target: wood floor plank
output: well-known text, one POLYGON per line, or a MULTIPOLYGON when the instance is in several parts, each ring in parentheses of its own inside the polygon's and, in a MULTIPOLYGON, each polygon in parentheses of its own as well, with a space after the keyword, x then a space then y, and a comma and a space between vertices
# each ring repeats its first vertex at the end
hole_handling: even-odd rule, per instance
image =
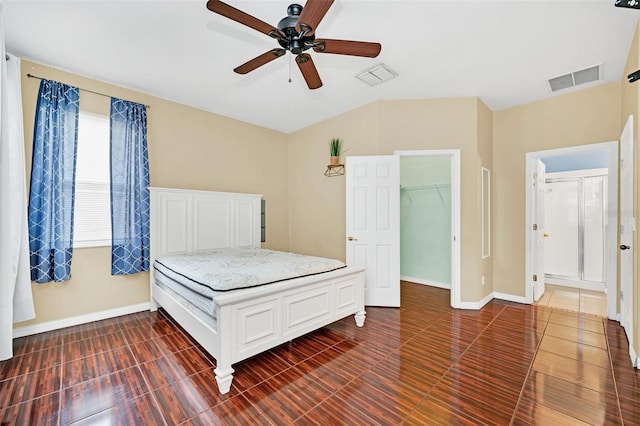
POLYGON ((58 425, 60 414, 59 410, 60 402, 60 392, 55 392, 12 406, 2 406, 0 409, 0 424, 5 425, 58 425))
POLYGON ((607 350, 588 345, 583 344, 569 340, 559 338, 549 335, 545 335, 542 340, 539 349, 544 351, 553 353, 594 365, 602 368, 609 369, 610 365, 609 355, 607 350))
POLYGON ((523 392, 524 397, 553 410, 590 424, 613 424, 620 423, 619 409, 617 402, 611 394, 599 392, 540 372, 532 371, 529 376, 523 392), (612 423, 605 423, 607 421, 612 423))
POLYGON ((0 423, 11 425, 51 424, 58 426, 105 423, 115 424, 254 425, 473 425, 525 425, 640 424, 640 372, 631 366, 626 334, 617 322, 555 309, 494 300, 478 311, 451 309, 447 290, 402 282, 402 308, 367 308, 367 319, 363 328, 358 328, 351 316, 279 347, 233 365, 235 372, 230 393, 220 395, 214 373, 215 361, 163 311, 137 313, 14 340, 14 359, 0 362, 0 423))
POLYGON ((31 400, 60 390, 61 370, 61 365, 55 366, 39 370, 4 380, 0 381, 0 407, 7 407, 31 400))
POLYGON ((61 365, 62 361, 62 345, 47 348, 37 351, 31 351, 22 355, 18 355, 6 361, 0 362, 0 380, 4 380, 35 371, 61 365))
POLYGON ((545 330, 545 334, 560 338, 571 340, 576 342, 593 346, 603 349, 607 349, 607 344, 604 335, 586 330, 557 324, 550 322, 545 330))
POLYGON ((150 391, 139 368, 136 366, 77 384, 62 391, 62 405, 61 420, 62 424, 72 423, 119 405, 126 404, 126 401, 136 398, 150 391))
POLYGON ((204 412, 184 423, 183 426, 209 426, 214 425, 245 426, 249 425, 256 426, 273 426, 264 412, 251 403, 242 395, 238 395, 204 412))
POLYGON ((310 410, 318 403, 329 397, 332 393, 330 389, 325 388, 322 384, 293 367, 245 391, 244 395, 248 401, 265 413, 271 423, 276 424, 292 424, 310 410))
POLYGON ((73 426, 114 425, 160 425, 164 424, 164 417, 157 406, 153 397, 149 392, 139 397, 126 401, 113 407, 82 419, 77 422, 73 423, 73 426))
POLYGON ((132 352, 127 345, 115 349, 68 362, 63 365, 63 369, 62 388, 66 388, 82 382, 100 377, 107 374, 133 367, 137 365, 136 360, 132 352))
POLYGON ((443 426, 457 425, 460 426, 476 426, 484 423, 480 420, 455 411, 448 407, 442 405, 431 397, 426 397, 418 406, 405 421, 402 425, 411 426, 422 426, 426 425, 443 426))
POLYGON ((615 394, 615 387, 610 369, 582 362, 577 360, 553 353, 540 350, 537 354, 532 367, 534 371, 565 380, 580 386, 585 387, 603 393, 607 392, 615 394))

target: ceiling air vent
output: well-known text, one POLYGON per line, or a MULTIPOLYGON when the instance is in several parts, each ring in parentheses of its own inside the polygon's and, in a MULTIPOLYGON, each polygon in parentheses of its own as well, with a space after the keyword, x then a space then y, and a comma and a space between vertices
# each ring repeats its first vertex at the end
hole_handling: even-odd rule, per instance
POLYGON ((594 66, 556 77, 548 80, 551 91, 554 92, 570 88, 575 86, 600 80, 602 79, 602 63, 594 66))
POLYGON ((398 74, 387 67, 385 64, 381 63, 382 64, 377 65, 370 69, 363 72, 356 76, 360 80, 371 86, 375 86, 391 79, 397 77, 398 74))

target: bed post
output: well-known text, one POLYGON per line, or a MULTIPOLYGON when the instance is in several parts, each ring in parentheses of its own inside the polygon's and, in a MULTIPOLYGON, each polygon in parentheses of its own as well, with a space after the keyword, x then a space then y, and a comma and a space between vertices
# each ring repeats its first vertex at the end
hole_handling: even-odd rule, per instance
POLYGON ((214 371, 216 375, 216 379, 220 393, 225 394, 230 391, 234 370, 231 366, 232 358, 232 338, 233 332, 230 321, 225 320, 230 319, 231 311, 230 306, 221 306, 216 303, 215 310, 216 310, 217 332, 216 338, 218 342, 219 353, 216 359, 216 367, 214 371))

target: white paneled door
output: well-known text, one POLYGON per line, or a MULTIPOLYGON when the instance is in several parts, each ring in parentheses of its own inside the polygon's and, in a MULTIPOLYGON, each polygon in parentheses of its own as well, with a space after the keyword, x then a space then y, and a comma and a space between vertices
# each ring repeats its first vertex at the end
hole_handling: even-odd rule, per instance
POLYGON ((633 116, 629 116, 620 138, 620 248, 620 321, 626 332, 630 348, 633 347, 633 288, 633 234, 635 230, 635 220, 633 212, 633 116))
POLYGON ((400 212, 399 201, 400 179, 399 156, 364 156, 346 158, 346 261, 349 266, 366 266, 365 291, 365 305, 400 307, 400 212))

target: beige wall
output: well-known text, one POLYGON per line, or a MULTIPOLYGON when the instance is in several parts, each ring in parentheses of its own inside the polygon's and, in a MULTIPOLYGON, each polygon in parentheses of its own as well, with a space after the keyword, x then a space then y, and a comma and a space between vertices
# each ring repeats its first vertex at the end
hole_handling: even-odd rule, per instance
POLYGON ((479 190, 480 163, 478 153, 479 129, 482 129, 482 144, 487 164, 491 163, 491 127, 490 112, 475 98, 378 101, 308 127, 290 135, 289 168, 290 248, 294 251, 345 259, 345 177, 326 178, 323 174, 329 159, 328 142, 333 137, 343 138, 346 155, 389 155, 399 150, 461 149, 461 212, 461 257, 462 261, 461 294, 463 301, 477 302, 490 292, 490 286, 480 287, 481 271, 491 273, 481 268, 480 253, 481 248, 479 190))
MULTIPOLYGON (((478 113, 478 168, 480 175, 477 184, 478 203, 479 209, 482 209, 482 183, 481 172, 483 166, 490 171, 491 184, 493 181, 493 113, 481 102, 479 102, 478 113)), ((493 274, 494 255, 493 248, 493 230, 494 226, 491 222, 491 229, 487 230, 490 241, 490 257, 481 260, 481 276, 484 276, 485 282, 485 287, 480 289, 483 297, 494 291, 493 283, 494 279, 493 274)), ((480 252, 482 253, 482 227, 481 217, 479 217, 480 247, 480 252)), ((491 186, 490 191, 490 200, 492 201, 493 188, 491 186)), ((493 207, 490 201, 490 212, 492 215, 493 207)))
MULTIPOLYGON (((294 252, 345 259, 345 183, 343 176, 325 178, 324 173, 329 162, 329 142, 331 138, 339 138, 343 140, 343 151, 348 155, 375 155, 378 151, 379 133, 377 123, 379 115, 378 103, 373 103, 311 126, 289 135, 289 160, 288 164, 289 184, 289 248, 294 252)), ((340 158, 344 163, 344 155, 340 158)))
MULTIPOLYGON (((150 105, 148 137, 152 185, 226 191, 262 193, 267 201, 267 247, 345 259, 345 177, 324 177, 329 158, 328 141, 335 137, 343 138, 346 155, 387 155, 399 150, 461 149, 462 218, 461 241, 462 268, 461 285, 462 301, 477 302, 493 291, 524 297, 525 233, 525 156, 527 152, 617 140, 628 110, 638 115, 639 85, 612 83, 493 113, 476 98, 377 101, 287 135, 23 60, 23 71, 150 105), (480 169, 483 165, 492 171, 492 257, 481 260, 480 169), (481 287, 480 278, 484 274, 485 286, 481 287)), ((109 248, 75 249, 71 280, 65 283, 33 285, 38 318, 19 326, 65 318, 148 301, 148 273, 119 278, 110 276, 109 248)), ((23 77, 23 86, 27 164, 30 171, 33 120, 39 80, 23 77)), ((81 92, 81 108, 108 114, 108 99, 81 92)), ((626 68, 633 70, 640 68, 637 33, 626 68)), ((637 282, 639 249, 636 253, 636 287, 637 282)), ((640 332, 636 315, 636 333, 640 332)))
MULTIPOLYGON (((634 194, 635 192, 633 210, 637 221, 639 205, 638 188, 640 188, 639 170, 640 166, 640 149, 638 141, 640 141, 640 84, 636 83, 630 84, 625 81, 622 84, 621 92, 622 94, 622 106, 620 128, 622 129, 626 122, 628 115, 634 115, 634 194)), ((640 262, 640 250, 638 249, 639 233, 634 233, 633 247, 637 247, 634 251, 633 268, 634 272, 633 277, 634 294, 633 303, 633 309, 634 313, 633 322, 634 336, 633 340, 636 354, 640 354, 640 272, 639 268, 640 262)), ((623 75, 625 76, 640 69, 640 25, 636 29, 623 75)))
POLYGON ((525 297, 525 161, 527 152, 531 152, 618 140, 621 129, 620 120, 621 90, 619 81, 586 89, 517 107, 495 112, 493 116, 494 142, 493 146, 494 230, 494 291, 525 297))
MULTIPOLYGON (((22 61, 22 84, 27 172, 30 173, 33 127, 39 80, 25 77, 27 73, 149 105, 148 116, 148 146, 150 166, 150 184, 154 186, 253 193, 263 193, 267 208, 267 240, 264 247, 285 250, 289 248, 288 238, 287 135, 168 101, 47 67, 33 62, 22 61)), ((32 284, 37 318, 17 325, 24 326, 137 304, 149 301, 149 273, 115 277, 110 275, 110 247, 84 249, 75 249, 72 264, 72 279, 62 283, 32 284)), ((80 91, 81 109, 109 115, 109 98, 80 91)))

